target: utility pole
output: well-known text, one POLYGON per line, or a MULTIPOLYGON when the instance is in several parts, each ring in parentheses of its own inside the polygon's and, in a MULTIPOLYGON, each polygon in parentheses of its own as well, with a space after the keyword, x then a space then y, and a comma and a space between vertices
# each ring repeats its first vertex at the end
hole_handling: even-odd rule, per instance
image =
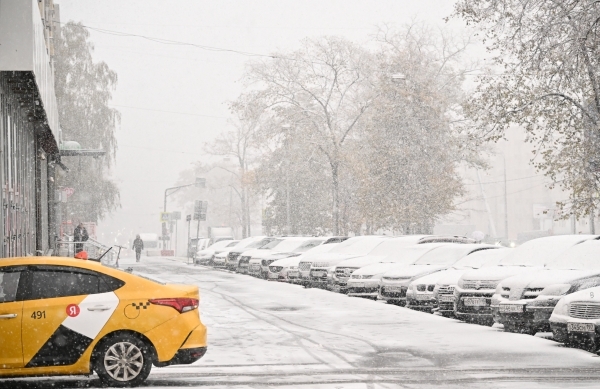
POLYGON ((504 169, 504 200, 505 220, 504 219, 505 236, 508 244, 509 237, 508 228, 508 214, 507 187, 507 177, 506 164, 506 160, 505 155, 503 155, 504 169))
POLYGON ((289 143, 290 130, 291 126, 288 124, 282 125, 282 127, 286 134, 285 138, 286 158, 286 170, 285 174, 286 186, 286 235, 291 235, 291 223, 290 200, 289 175, 289 169, 290 165, 289 162, 290 158, 289 143))

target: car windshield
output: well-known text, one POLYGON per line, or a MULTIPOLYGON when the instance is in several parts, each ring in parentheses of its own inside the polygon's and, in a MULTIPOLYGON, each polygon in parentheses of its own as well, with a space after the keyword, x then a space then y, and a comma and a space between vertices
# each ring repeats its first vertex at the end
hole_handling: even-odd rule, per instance
POLYGON ((366 255, 385 240, 387 238, 370 236, 372 237, 364 236, 366 237, 361 237, 347 240, 339 245, 330 252, 334 253, 349 254, 362 255, 366 255))
POLYGON ((213 244, 206 249, 211 250, 227 247, 234 246, 237 242, 236 241, 228 240, 223 240, 213 244))
POLYGON ((585 240, 585 237, 569 236, 554 236, 552 237, 540 238, 528 241, 513 250, 512 252, 499 262, 499 266, 523 266, 527 267, 536 266, 543 266, 557 257, 565 250, 579 242, 585 240))
POLYGON ((500 249, 485 249, 473 252, 457 261, 451 268, 464 270, 467 269, 477 269, 482 267, 486 264, 493 265, 497 264, 506 254, 506 250, 500 249))
POLYGON ((428 252, 442 246, 438 244, 419 244, 421 245, 408 246, 400 249, 395 253, 381 260, 381 262, 390 262, 402 264, 412 264, 428 252))
POLYGON ((246 248, 251 249, 258 248, 262 248, 267 245, 274 240, 272 239, 274 238, 265 238, 247 246, 246 248))
POLYGON ((240 241, 230 241, 232 242, 228 244, 224 247, 230 248, 231 247, 235 247, 239 242, 240 241))
POLYGON ((307 251, 322 244, 325 241, 321 239, 322 240, 309 240, 304 242, 299 246, 296 248, 292 250, 292 252, 297 253, 302 253, 307 251))
POLYGON ((285 240, 281 239, 275 239, 271 241, 263 246, 260 247, 260 249, 271 249, 277 246, 283 242, 285 240))
POLYGON ((567 249, 558 257, 547 264, 547 269, 563 269, 586 270, 600 270, 600 241, 593 240, 583 242, 567 249))
POLYGON ((303 239, 283 239, 276 242, 270 242, 269 247, 275 251, 284 252, 291 252, 304 244, 307 241, 303 239))
POLYGON ((424 265, 447 266, 455 263, 469 253, 470 248, 464 246, 468 245, 458 244, 448 244, 424 255, 415 262, 415 265, 424 265))
POLYGON ((374 256, 387 256, 392 255, 398 252, 403 247, 409 246, 417 243, 418 239, 411 239, 408 237, 405 238, 403 237, 401 238, 395 238, 387 239, 378 245, 371 251, 367 254, 374 256))

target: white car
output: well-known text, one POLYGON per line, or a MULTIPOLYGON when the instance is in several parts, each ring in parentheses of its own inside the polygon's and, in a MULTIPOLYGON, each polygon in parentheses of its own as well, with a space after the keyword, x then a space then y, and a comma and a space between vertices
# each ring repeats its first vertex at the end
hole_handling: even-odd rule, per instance
POLYGON ((321 237, 286 237, 284 238, 279 238, 269 243, 266 247, 270 248, 270 252, 265 255, 257 255, 252 257, 249 262, 249 274, 258 277, 266 279, 269 271, 269 265, 276 260, 288 257, 289 256, 298 255, 312 248, 322 244, 327 238, 321 237))
POLYGON ((553 260, 564 250, 583 241, 597 238, 597 235, 559 235, 534 239, 526 242, 513 250, 495 266, 465 272, 458 282, 455 291, 455 316, 459 319, 486 325, 492 325, 494 321, 492 316, 491 299, 501 281, 515 275, 535 272, 541 270, 545 264, 553 260))
POLYGON ((315 254, 325 253, 330 251, 340 244, 339 242, 328 243, 326 240, 324 243, 310 249, 301 255, 290 257, 275 261, 269 265, 269 279, 275 279, 295 283, 299 283, 300 281, 299 263, 305 258, 315 254))
POLYGON ((265 253, 265 250, 269 250, 266 246, 277 238, 271 237, 263 237, 263 238, 242 249, 232 250, 229 255, 228 260, 235 265, 235 271, 242 274, 248 274, 248 270, 249 262, 253 255, 265 253))
MULTIPOLYGON (((408 266, 398 266, 387 271, 381 278, 381 290, 380 297, 389 303, 405 305, 408 298, 415 300, 419 298, 418 293, 426 291, 408 289, 409 284, 416 279, 432 273, 447 269, 462 258, 476 251, 488 249, 496 249, 496 246, 481 244, 443 244, 443 245, 425 254, 412 264, 408 266)), ((430 292, 433 292, 433 285, 430 292)))
MULTIPOLYGON (((242 251, 246 249, 249 249, 251 245, 256 244, 266 237, 263 236, 255 236, 246 238, 239 241, 235 245, 224 250, 219 253, 215 254, 213 261, 215 267, 224 267, 234 271, 237 266, 237 261, 233 260, 231 253, 234 253, 238 251, 242 251)), ((238 260, 240 259, 236 257, 238 260)))
POLYGON ((234 246, 240 241, 236 240, 222 240, 215 243, 203 250, 199 250, 196 255, 195 262, 197 264, 210 264, 216 254, 226 250, 226 249, 234 246))
POLYGON ((597 352, 600 339, 600 296, 600 287, 591 287, 568 295, 559 300, 554 309, 549 320, 553 335, 554 340, 564 343, 567 345, 579 347, 591 352, 597 352))
POLYGON ((536 272, 510 277, 501 282, 492 298, 492 311, 495 321, 504 325, 505 332, 519 332, 533 334, 539 331, 550 331, 549 319, 556 304, 563 296, 591 287, 600 286, 600 240, 588 240, 568 248, 552 261, 546 264, 545 268, 536 272))
MULTIPOLYGON (((467 270, 478 269, 485 266, 495 266, 502 258, 506 256, 510 249, 506 249, 498 246, 497 249, 489 250, 489 249, 474 251, 470 251, 462 258, 453 264, 450 268, 432 273, 416 279, 409 284, 407 292, 407 307, 412 309, 430 313, 439 306, 438 296, 439 290, 439 283, 441 280, 453 282, 454 287, 460 278, 467 270)), ((450 302, 453 313, 453 294, 451 295, 442 293, 443 303, 448 304, 448 300, 452 299, 450 302)), ((444 284, 447 290, 449 288, 448 284, 444 284)))
POLYGON ((333 277, 333 282, 335 286, 339 287, 340 292, 345 292, 347 286, 347 282, 353 272, 360 268, 371 264, 380 262, 385 258, 398 253, 400 248, 417 244, 425 235, 406 235, 387 239, 377 246, 366 255, 340 261, 335 265, 333 277))
POLYGON ((382 275, 392 268, 400 266, 407 266, 413 263, 428 252, 444 245, 439 243, 426 243, 399 248, 398 252, 381 260, 381 262, 365 266, 353 272, 350 278, 347 282, 349 296, 363 297, 377 299, 380 291, 380 283, 382 275))
POLYGON ((460 269, 456 269, 456 265, 452 267, 454 268, 430 275, 437 279, 433 294, 437 302, 437 308, 436 312, 444 316, 449 317, 454 316, 454 291, 461 276, 467 271, 478 268, 491 266, 495 266, 506 256, 510 253, 512 249, 502 249, 498 250, 484 250, 476 252, 468 256, 470 262, 469 266, 464 266, 460 269))
POLYGON ((318 286, 325 287, 327 283, 327 274, 329 269, 344 260, 356 257, 363 256, 367 254, 384 241, 391 238, 382 236, 358 236, 349 239, 340 244, 334 249, 327 253, 317 254, 304 258, 299 264, 299 268, 302 278, 311 286, 318 286))

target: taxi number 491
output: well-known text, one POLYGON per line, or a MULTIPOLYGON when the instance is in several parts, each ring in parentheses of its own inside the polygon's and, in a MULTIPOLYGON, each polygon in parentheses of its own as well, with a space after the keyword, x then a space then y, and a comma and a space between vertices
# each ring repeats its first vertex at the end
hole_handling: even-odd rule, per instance
POLYGON ((46 318, 46 314, 45 311, 33 311, 30 317, 33 319, 44 319, 46 318))

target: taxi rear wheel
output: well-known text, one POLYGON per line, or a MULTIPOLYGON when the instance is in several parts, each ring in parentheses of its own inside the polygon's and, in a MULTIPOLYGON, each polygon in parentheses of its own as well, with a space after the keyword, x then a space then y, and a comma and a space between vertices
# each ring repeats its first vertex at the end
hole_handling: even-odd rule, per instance
POLYGON ((127 334, 119 334, 104 340, 98 345, 94 363, 94 369, 102 382, 108 386, 117 387, 131 387, 139 385, 146 380, 150 372, 152 365, 152 349, 142 340, 134 336, 127 334))

